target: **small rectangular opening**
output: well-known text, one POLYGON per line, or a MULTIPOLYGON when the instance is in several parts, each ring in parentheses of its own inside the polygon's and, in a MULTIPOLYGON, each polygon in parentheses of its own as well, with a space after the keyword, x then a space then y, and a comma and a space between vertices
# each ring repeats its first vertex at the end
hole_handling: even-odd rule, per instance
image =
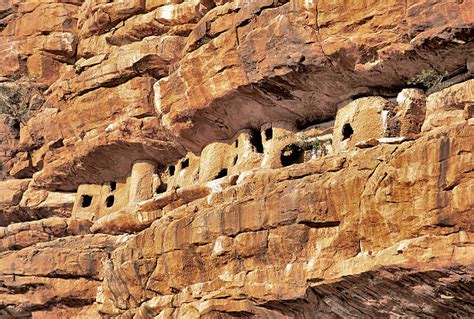
POLYGON ((185 169, 185 168, 189 167, 189 159, 185 158, 187 159, 184 159, 181 163, 181 169, 185 169))
POLYGON ((155 192, 156 194, 160 194, 166 192, 167 190, 167 184, 162 182, 156 189, 155 192))
POLYGON ((272 127, 269 128, 265 130, 265 135, 266 141, 271 140, 273 137, 273 131, 272 127))
POLYGON ((93 197, 89 195, 82 195, 81 202, 81 207, 84 208, 90 207, 92 202, 93 197))
POLYGON ((106 200, 106 206, 109 208, 113 206, 114 204, 115 199, 113 195, 111 195, 107 197, 106 200))
POLYGON ((115 181, 111 181, 110 184, 110 189, 111 191, 115 191, 116 189, 116 187, 117 185, 115 181))
POLYGON ((175 167, 176 166, 173 165, 169 166, 168 171, 169 169, 169 174, 170 176, 174 176, 175 172, 175 167))
POLYGON ((262 141, 261 131, 252 131, 252 135, 250 141, 250 142, 258 154, 259 153, 263 153, 264 149, 262 141))
POLYGON ((227 168, 223 168, 216 176, 215 179, 220 179, 218 178, 226 177, 228 175, 228 171, 227 168))
POLYGON ((349 123, 345 123, 347 124, 344 124, 342 130, 343 140, 349 139, 352 135, 354 132, 352 127, 349 123))

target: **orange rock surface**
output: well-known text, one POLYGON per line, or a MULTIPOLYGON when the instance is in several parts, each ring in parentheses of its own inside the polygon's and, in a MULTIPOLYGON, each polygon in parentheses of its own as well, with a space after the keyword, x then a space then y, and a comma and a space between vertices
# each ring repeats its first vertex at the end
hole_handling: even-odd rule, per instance
POLYGON ((0 0, 0 318, 277 318, 469 318, 474 314, 472 295, 474 268, 474 0, 344 1, 320 0, 144 0, 122 1, 82 0, 0 0))

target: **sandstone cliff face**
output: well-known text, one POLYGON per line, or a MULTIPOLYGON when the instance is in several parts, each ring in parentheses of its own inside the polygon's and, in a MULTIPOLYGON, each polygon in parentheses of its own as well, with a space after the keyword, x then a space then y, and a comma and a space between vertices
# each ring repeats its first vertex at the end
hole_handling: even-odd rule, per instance
POLYGON ((0 0, 0 164, 0 318, 214 318, 255 317, 259 318, 470 317, 474 312, 471 294, 473 288, 474 132, 474 1, 402 1, 256 0, 252 1, 206 0, 62 1, 0 0))

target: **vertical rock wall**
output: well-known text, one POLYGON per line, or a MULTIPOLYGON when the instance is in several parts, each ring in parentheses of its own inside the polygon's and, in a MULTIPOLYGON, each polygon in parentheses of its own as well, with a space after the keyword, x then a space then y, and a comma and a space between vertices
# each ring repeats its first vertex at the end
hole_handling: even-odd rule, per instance
POLYGON ((468 318, 472 312, 474 178, 473 158, 474 138, 473 106, 474 0, 450 1, 214 0, 163 0, 103 1, 93 0, 0 0, 0 318, 296 318, 403 317, 468 318))

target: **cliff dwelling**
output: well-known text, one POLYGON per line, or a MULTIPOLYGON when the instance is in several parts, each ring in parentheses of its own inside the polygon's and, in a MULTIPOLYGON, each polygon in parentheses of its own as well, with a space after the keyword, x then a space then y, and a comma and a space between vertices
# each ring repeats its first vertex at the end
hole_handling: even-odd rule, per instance
POLYGON ((251 318, 473 318, 474 222, 474 1, 432 1, 172 0, 101 1, 97 0, 0 1, 0 269, 0 318, 48 319, 251 318))

